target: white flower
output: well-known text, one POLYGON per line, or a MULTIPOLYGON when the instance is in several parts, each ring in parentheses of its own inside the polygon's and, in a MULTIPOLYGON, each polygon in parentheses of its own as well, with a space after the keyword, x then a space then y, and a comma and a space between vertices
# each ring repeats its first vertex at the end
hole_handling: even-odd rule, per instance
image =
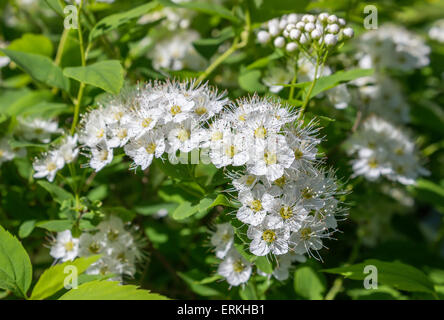
POLYGON ((18 118, 19 122, 21 126, 22 133, 24 138, 28 140, 38 140, 44 143, 50 142, 52 135, 60 132, 58 127, 58 123, 54 121, 49 121, 44 119, 36 118, 32 119, 28 118, 18 118))
POLYGON ((42 178, 46 177, 51 183, 53 181, 57 172, 63 168, 65 163, 64 159, 62 155, 58 150, 54 150, 44 154, 42 158, 36 159, 33 163, 33 169, 37 172, 34 174, 34 178, 42 178))
POLYGON ((112 149, 108 146, 104 140, 100 142, 96 145, 96 146, 90 149, 91 151, 91 158, 89 164, 89 166, 97 172, 104 168, 106 165, 111 163, 113 159, 113 149, 112 149))
POLYGON ((165 151, 165 140, 164 133, 160 130, 156 130, 148 133, 126 145, 124 149, 126 154, 132 158, 136 167, 141 165, 141 169, 144 170, 151 165, 154 157, 159 158, 162 156, 165 151))
POLYGON ((224 223, 216 225, 216 231, 212 235, 211 240, 211 244, 215 247, 216 255, 219 259, 223 259, 231 248, 233 244, 234 240, 234 230, 230 223, 224 223))
POLYGON ((223 261, 219 265, 217 273, 222 276, 226 278, 227 282, 232 286, 238 286, 248 281, 251 275, 252 268, 250 263, 246 260, 234 249, 231 249, 228 253, 223 261))
POLYGON ((262 224, 255 226, 251 225, 248 229, 247 234, 248 238, 252 239, 252 242, 250 244, 250 251, 255 255, 260 256, 264 256, 270 253, 277 255, 281 255, 287 253, 289 248, 288 246, 289 244, 290 233, 289 229, 285 228, 274 228, 273 224, 270 224, 269 217, 267 217, 262 224))
POLYGON ((69 136, 65 137, 63 144, 60 146, 58 150, 66 163, 70 163, 76 159, 78 155, 79 151, 79 149, 77 145, 78 137, 76 133, 74 136, 69 136))
POLYGON ((81 122, 82 128, 79 141, 89 147, 93 148, 101 142, 107 139, 107 128, 104 115, 103 108, 93 110, 87 114, 83 117, 81 122))
POLYGON ((296 232, 292 233, 291 237, 290 242, 292 246, 290 251, 294 251, 297 254, 303 254, 308 253, 309 255, 313 255, 312 250, 317 251, 323 248, 322 239, 329 236, 325 227, 322 222, 318 222, 312 217, 307 217, 303 222, 300 229, 296 232))
POLYGON ((106 239, 102 233, 90 234, 92 233, 82 233, 79 239, 79 256, 83 257, 88 256, 95 255, 103 253, 106 245, 106 239))
POLYGON ((309 212, 300 204, 300 199, 295 195, 297 194, 292 192, 288 192, 280 199, 275 199, 272 206, 271 213, 267 218, 267 222, 269 227, 276 229, 286 228, 292 231, 296 231, 301 227, 301 222, 305 219, 309 212))
POLYGON ((167 96, 165 100, 160 105, 163 110, 163 119, 165 123, 172 121, 176 123, 179 123, 189 118, 191 111, 196 103, 192 100, 187 98, 181 94, 174 94, 174 93, 167 96))
POLYGON ((437 41, 441 43, 444 43, 444 19, 441 19, 434 22, 428 32, 429 37, 432 39, 437 41))
POLYGON ((225 134, 222 143, 218 144, 212 144, 210 152, 210 157, 213 164, 218 168, 229 166, 229 165, 238 166, 244 165, 249 159, 249 147, 248 143, 250 141, 243 136, 243 135, 225 134))
POLYGON ((170 155, 175 155, 177 150, 184 152, 189 152, 193 150, 198 148, 201 144, 205 136, 206 131, 199 127, 198 123, 194 120, 190 118, 183 122, 171 125, 167 130, 169 130, 167 140, 168 138, 169 147, 167 151, 170 155))
POLYGON ((54 258, 63 262, 74 260, 78 254, 79 242, 79 238, 73 238, 70 230, 65 230, 67 231, 59 232, 57 235, 55 243, 51 246, 50 255, 54 258))
POLYGON ((270 34, 266 31, 262 30, 258 32, 257 36, 259 43, 267 43, 270 39, 270 34))
POLYGON ((10 161, 16 157, 16 153, 13 151, 8 142, 8 138, 5 137, 5 138, 0 139, 0 166, 3 162, 10 161))
POLYGON ((241 221, 245 223, 250 224, 255 226, 261 224, 265 218, 267 212, 270 212, 273 204, 273 196, 267 193, 267 191, 264 186, 260 185, 256 185, 252 190, 245 190, 240 192, 238 199, 241 202, 242 206, 238 211, 236 217, 241 221))
POLYGON ((351 95, 348 90, 346 85, 345 84, 341 84, 327 91, 326 94, 331 103, 333 104, 336 109, 343 109, 347 108, 347 107, 351 101, 351 95))
POLYGON ((250 161, 247 166, 247 171, 252 174, 259 175, 265 175, 271 182, 281 177, 284 173, 284 169, 290 167, 295 158, 293 151, 288 146, 284 136, 280 135, 272 135, 265 140, 263 144, 257 144, 258 148, 254 153, 253 161, 250 161))

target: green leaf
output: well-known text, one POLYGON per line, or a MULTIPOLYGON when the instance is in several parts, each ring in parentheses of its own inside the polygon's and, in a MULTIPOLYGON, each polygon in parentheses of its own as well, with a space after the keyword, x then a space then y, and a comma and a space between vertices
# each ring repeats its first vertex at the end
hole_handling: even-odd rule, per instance
POLYGON ((266 256, 262 256, 260 257, 259 257, 255 260, 255 264, 261 271, 266 273, 268 274, 272 274, 273 272, 273 267, 272 263, 268 260, 266 256))
POLYGON ((64 288, 64 282, 67 275, 68 274, 64 272, 66 267, 71 266, 77 268, 77 275, 81 274, 88 269, 90 265, 97 261, 100 257, 100 255, 95 255, 95 256, 79 258, 73 261, 68 261, 64 263, 53 266, 45 270, 34 287, 30 299, 33 300, 41 300, 49 297, 55 294, 60 290, 64 288))
POLYGON ((28 237, 31 234, 35 227, 36 221, 37 220, 26 220, 28 221, 24 221, 20 226, 18 234, 21 239, 28 237))
POLYGON ((165 6, 180 8, 185 8, 193 10, 214 16, 218 16, 225 19, 230 20, 236 23, 240 22, 240 19, 234 15, 231 11, 224 7, 213 3, 207 2, 195 1, 191 1, 176 3, 169 0, 158 0, 158 2, 165 6))
POLYGON ((91 41, 97 37, 105 34, 120 27, 125 24, 132 20, 137 18, 153 10, 158 7, 158 3, 155 1, 139 6, 128 11, 121 13, 110 15, 104 18, 97 23, 90 32, 89 39, 91 41))
POLYGON ((254 286, 252 282, 250 280, 244 287, 240 288, 239 293, 241 299, 246 300, 258 300, 257 294, 254 286))
POLYGON ((371 259, 372 260, 367 260, 362 263, 353 265, 352 266, 329 269, 322 271, 329 273, 340 274, 347 278, 355 280, 362 280, 369 275, 364 273, 364 268, 369 265, 372 265, 376 267, 378 271, 378 282, 385 285, 393 287, 400 290, 414 292, 420 292, 435 293, 433 284, 427 276, 421 271, 412 266, 397 262, 387 262, 371 259))
MULTIPOLYGON (((317 80, 312 92, 310 96, 310 99, 325 91, 333 88, 338 85, 342 83, 347 82, 363 77, 370 76, 374 73, 374 69, 352 69, 354 70, 343 71, 339 71, 329 76, 322 77, 317 80)), ((310 86, 312 82, 310 80, 309 82, 305 82, 293 84, 283 84, 283 86, 288 87, 306 88, 310 86)))
POLYGON ((52 43, 48 38, 43 35, 27 33, 20 38, 13 40, 7 48, 8 50, 12 50, 17 51, 42 55, 44 56, 51 57, 53 53, 53 47, 52 43))
POLYGON ((177 272, 178 276, 184 280, 190 287, 191 290, 199 295, 209 297, 215 297, 222 296, 223 294, 215 289, 209 286, 201 284, 199 284, 199 281, 194 279, 196 278, 192 276, 196 273, 192 269, 192 271, 186 273, 186 274, 181 272, 177 272))
POLYGON ((64 77, 62 70, 56 65, 54 64, 52 60, 47 57, 38 54, 22 52, 13 50, 4 49, 0 49, 6 55, 32 77, 36 80, 44 83, 50 86, 62 89, 69 92, 69 83, 68 79, 64 77))
POLYGON ((143 290, 133 285, 122 285, 117 281, 92 281, 81 285, 76 289, 72 289, 59 298, 59 300, 166 300, 169 299, 159 294, 151 293, 147 290, 143 290))
POLYGON ((246 67, 247 70, 258 69, 266 67, 270 64, 271 61, 276 60, 284 56, 284 54, 283 52, 279 50, 274 52, 268 56, 261 58, 255 61, 246 67))
POLYGON ((139 214, 144 215, 151 215, 155 214, 161 210, 167 210, 170 215, 178 206, 179 205, 176 203, 162 203, 160 204, 156 204, 144 206, 139 206, 135 207, 135 211, 139 214))
POLYGON ((214 200, 210 207, 211 208, 219 205, 222 206, 236 208, 238 207, 230 201, 224 194, 218 194, 216 198, 214 200))
POLYGON ((423 179, 418 179, 415 185, 409 187, 409 190, 414 194, 416 198, 420 199, 422 201, 430 203, 435 205, 439 207, 444 207, 444 187, 441 186, 431 181, 423 179))
POLYGON ((325 279, 315 271, 312 267, 308 266, 302 266, 297 268, 294 274, 294 289, 297 294, 307 299, 314 300, 319 300, 323 299, 323 295, 326 289, 325 283, 325 279))
POLYGON ((32 279, 32 266, 28 254, 18 239, 7 231, 0 225, 0 288, 11 291, 17 296, 25 298, 27 297, 26 293, 30 286, 32 279))
POLYGON ((199 210, 199 206, 197 205, 192 205, 190 202, 186 201, 182 203, 174 210, 172 215, 173 219, 178 220, 182 220, 192 216, 192 215, 196 214, 199 210))
POLYGON ((47 220, 45 221, 41 221, 37 223, 36 222, 36 227, 42 228, 52 232, 60 232, 66 230, 71 229, 73 225, 73 221, 67 220, 47 220))
POLYGON ((68 67, 63 70, 63 74, 67 77, 97 87, 114 94, 118 94, 123 84, 123 68, 118 60, 105 60, 83 67, 68 67))
POLYGON ((253 69, 251 70, 244 69, 240 74, 238 78, 238 81, 241 88, 249 92, 262 92, 266 91, 266 86, 261 83, 260 81, 261 75, 261 71, 253 69))
POLYGON ((60 204, 61 204, 65 201, 73 201, 74 199, 73 195, 64 189, 52 183, 50 183, 46 181, 38 181, 37 183, 47 191, 49 192, 54 200, 60 204))
POLYGON ((59 0, 45 0, 45 1, 49 7, 53 9, 56 13, 63 17, 64 17, 64 8, 59 0))
POLYGON ((208 59, 212 57, 217 50, 220 45, 227 40, 234 37, 235 33, 232 27, 228 27, 221 31, 221 33, 216 37, 201 39, 196 40, 193 44, 195 48, 200 54, 208 59))

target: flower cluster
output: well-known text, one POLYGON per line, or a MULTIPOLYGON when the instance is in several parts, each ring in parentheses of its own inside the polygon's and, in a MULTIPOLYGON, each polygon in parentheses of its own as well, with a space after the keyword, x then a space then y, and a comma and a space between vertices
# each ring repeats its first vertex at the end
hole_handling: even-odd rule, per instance
POLYGON ((361 68, 374 68, 372 67, 395 69, 406 71, 427 66, 430 61, 429 57, 430 49, 424 42, 422 38, 410 32, 404 28, 390 24, 386 24, 375 30, 364 33, 359 40, 359 45, 362 51, 360 54, 360 59, 359 63, 361 68))
POLYGON ((369 113, 373 113, 393 123, 408 123, 410 120, 410 108, 405 98, 400 85, 396 80, 384 75, 376 75, 367 80, 372 83, 367 83, 365 79, 356 82, 358 85, 359 104, 365 107, 369 113))
POLYGON ((292 13, 294 14, 284 15, 282 17, 273 19, 265 23, 264 28, 257 33, 257 38, 260 43, 267 43, 272 41, 274 47, 285 49, 286 52, 291 53, 296 52, 301 49, 306 52, 311 52, 312 50, 324 47, 335 47, 344 40, 354 37, 354 32, 352 28, 346 27, 346 21, 334 15, 330 15, 327 13, 322 13, 316 16, 308 14, 303 15, 292 13))
POLYGON ((134 162, 134 168, 141 167, 143 171, 150 165, 154 158, 160 158, 166 152, 171 160, 176 158, 178 152, 189 152, 202 146, 206 138, 205 131, 202 125, 229 103, 224 94, 218 94, 217 91, 205 85, 195 86, 195 82, 172 82, 168 81, 164 83, 159 82, 149 83, 142 88, 132 90, 121 96, 102 103, 100 107, 85 115, 82 120, 82 128, 80 136, 80 140, 90 152, 90 167, 98 171, 113 160, 113 148, 124 147, 125 152, 134 162))
MULTIPOLYGON (((228 283, 232 286, 237 286, 247 282, 252 274, 253 265, 241 255, 234 245, 234 229, 230 223, 223 223, 215 225, 216 229, 211 238, 211 243, 215 248, 216 257, 222 260, 218 268, 217 273, 225 278, 228 283)), ((297 261, 302 263, 306 261, 305 256, 297 254, 293 252, 288 253, 277 257, 277 266, 273 271, 271 275, 264 272, 257 268, 257 273, 263 276, 271 277, 272 276, 281 281, 288 279, 289 275, 289 270, 292 266, 293 262, 297 261)))
POLYGON ((54 148, 48 152, 43 154, 40 158, 36 158, 33 163, 33 168, 35 172, 34 178, 42 178, 46 177, 51 183, 53 181, 58 171, 62 169, 65 165, 75 161, 77 157, 79 152, 78 143, 78 138, 76 134, 73 136, 65 136, 61 138, 61 143, 58 148, 54 148))
POLYGON ((112 279, 121 281, 123 276, 134 276, 136 269, 136 264, 142 260, 143 256, 141 249, 141 243, 137 235, 134 231, 128 231, 121 219, 116 216, 111 216, 99 224, 95 230, 88 232, 83 232, 79 238, 74 238, 69 230, 58 233, 50 251, 51 256, 57 260, 62 262, 74 260, 77 257, 86 257, 94 255, 101 255, 100 259, 94 263, 87 269, 86 273, 93 275, 112 275, 112 279))
MULTIPOLYGON (((97 109, 91 111, 83 117, 80 140, 91 155, 89 166, 98 171, 113 160, 113 148, 121 148, 133 161, 132 167, 146 169, 155 158, 162 158, 166 152, 170 161, 177 160, 178 153, 187 153, 197 149, 206 150, 211 163, 218 168, 234 168, 229 172, 240 207, 236 214, 237 219, 248 226, 247 236, 251 241, 249 250, 256 256, 294 254, 298 255, 313 254, 324 247, 322 239, 330 237, 337 227, 336 214, 343 210, 337 197, 340 193, 333 173, 323 168, 322 161, 317 158, 318 152, 317 145, 322 141, 317 137, 318 129, 313 121, 306 126, 303 121, 296 122, 299 113, 276 101, 255 96, 238 100, 235 104, 206 85, 197 86, 192 82, 167 82, 150 83, 104 103, 97 109)), ((226 247, 220 257, 224 256, 230 249, 226 247)), ((232 249, 231 260, 237 256, 232 249)))
POLYGON ((397 181, 406 185, 414 184, 418 176, 423 175, 427 175, 427 171, 420 165, 418 154, 416 146, 407 133, 381 118, 374 116, 370 116, 362 125, 359 131, 349 139, 350 148, 348 149, 350 154, 356 154, 358 158, 352 161, 353 168, 355 176, 364 175, 369 181, 374 181, 384 176, 393 181, 397 181))

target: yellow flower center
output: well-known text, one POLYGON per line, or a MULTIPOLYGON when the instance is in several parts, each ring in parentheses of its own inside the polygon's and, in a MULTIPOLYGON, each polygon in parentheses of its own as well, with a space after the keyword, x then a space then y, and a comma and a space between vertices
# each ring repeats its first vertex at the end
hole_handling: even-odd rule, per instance
POLYGON ((223 133, 219 131, 215 131, 217 132, 214 132, 211 138, 212 141, 218 141, 222 139, 223 137, 223 133))
POLYGON ((150 123, 151 125, 152 119, 150 118, 147 118, 143 119, 142 123, 142 127, 145 128, 149 127, 150 123))
POLYGON ((261 201, 256 199, 251 202, 251 209, 256 212, 260 211, 262 208, 262 206, 261 201))
POLYGON ((187 141, 190 137, 190 133, 189 131, 185 129, 182 129, 178 132, 177 137, 181 142, 183 142, 187 141))
POLYGON ((200 107, 199 107, 195 109, 195 113, 200 116, 201 116, 207 113, 207 109, 203 106, 202 106, 200 107))
POLYGON ((46 167, 48 168, 46 169, 50 172, 53 171, 57 169, 57 165, 53 162, 49 162, 46 167))
POLYGON ((312 231, 311 228, 307 227, 308 228, 304 228, 300 230, 300 235, 303 240, 307 240, 310 239, 312 231))
POLYGON ((147 153, 150 154, 154 154, 156 149, 156 145, 155 143, 151 143, 145 148, 147 153))
POLYGON ((233 270, 237 273, 238 273, 242 272, 245 268, 246 267, 242 260, 238 259, 240 260, 236 260, 233 264, 233 270))
POLYGON ((276 185, 281 188, 283 188, 286 183, 286 178, 287 177, 283 176, 280 178, 275 180, 274 183, 276 185))
POLYGON ((102 150, 101 153, 100 157, 101 161, 106 161, 108 158, 109 152, 106 150, 102 150))
POLYGON ((124 128, 124 129, 119 130, 119 131, 117 135, 118 138, 121 139, 121 140, 126 138, 127 136, 127 129, 124 128))
POLYGON ((246 115, 245 114, 241 114, 240 116, 239 114, 238 120, 242 121, 243 123, 246 119, 246 115))
POLYGON ((307 199, 311 199, 313 196, 313 190, 311 188, 307 187, 305 188, 301 191, 303 198, 307 199))
POLYGON ((4 153, 4 150, 0 149, 0 158, 3 157, 4 153))
POLYGON ((102 138, 104 135, 104 129, 102 128, 103 129, 98 130, 96 137, 98 138, 102 138))
POLYGON ((265 230, 262 235, 262 238, 265 242, 270 243, 274 242, 276 239, 276 233, 274 231, 270 230, 265 230))
POLYGON ((404 156, 404 149, 403 148, 399 148, 395 150, 396 155, 402 156, 403 154, 404 156))
POLYGON ((254 180, 256 180, 254 176, 248 176, 246 180, 246 184, 250 186, 251 185, 256 181, 254 180))
POLYGON ((368 162, 369 167, 373 169, 378 167, 379 165, 377 160, 375 159, 370 159, 368 162))
POLYGON ((236 149, 235 146, 231 145, 225 148, 225 153, 229 158, 233 158, 234 157, 236 153, 236 149))
POLYGON ((222 238, 222 241, 226 243, 230 241, 231 239, 231 235, 228 233, 224 233, 221 238, 222 238))
POLYGON ((89 250, 92 254, 96 254, 99 253, 101 247, 100 246, 97 242, 92 242, 89 246, 88 248, 89 250))
POLYGON ((173 105, 170 110, 171 114, 174 116, 180 113, 181 113, 181 107, 178 105, 173 105))
POLYGON ((258 127, 254 132, 255 137, 257 138, 264 139, 267 133, 266 129, 262 126, 260 127, 258 127))
POLYGON ((293 211, 291 207, 287 206, 282 206, 280 210, 280 214, 283 219, 288 219, 292 217, 293 215, 293 211))
POLYGON ((115 229, 112 229, 112 228, 108 231, 107 236, 107 238, 112 241, 116 240, 117 239, 119 235, 119 231, 115 229))
POLYGON ((267 165, 273 165, 277 163, 277 157, 276 153, 269 152, 265 152, 264 155, 264 160, 267 165))
POLYGON ((71 251, 74 249, 74 243, 71 241, 67 241, 69 242, 66 242, 64 246, 66 251, 70 252, 71 251))
POLYGON ((115 120, 119 121, 123 116, 123 112, 121 111, 117 112, 114 114, 114 116, 115 120))
POLYGON ((303 153, 300 149, 296 148, 294 151, 294 155, 296 160, 298 160, 302 158, 303 157, 303 153))

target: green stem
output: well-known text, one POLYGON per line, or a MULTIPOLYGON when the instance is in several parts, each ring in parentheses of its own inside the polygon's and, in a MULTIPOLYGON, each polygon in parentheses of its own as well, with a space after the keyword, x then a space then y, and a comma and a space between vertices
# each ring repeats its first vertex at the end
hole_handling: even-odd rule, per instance
POLYGON ((242 41, 240 41, 239 37, 235 37, 232 46, 208 66, 206 70, 197 78, 196 85, 197 85, 207 78, 214 70, 230 56, 237 50, 244 47, 248 44, 248 41, 251 29, 251 20, 249 10, 245 10, 245 16, 246 24, 245 28, 242 32, 240 37, 242 41))
POLYGON ((303 103, 301 109, 298 119, 299 120, 301 120, 305 112, 309 101, 310 101, 310 97, 317 81, 319 67, 320 63, 320 58, 318 54, 316 61, 316 64, 315 69, 314 78, 311 84, 303 103))
MULTIPOLYGON (((71 134, 72 136, 75 132, 76 127, 78 122, 81 102, 83 95, 85 84, 81 81, 80 85, 75 105, 74 112, 74 116, 71 128, 71 134)), ((83 5, 83 0, 81 0, 77 11, 78 33, 80 49, 81 59, 82 66, 86 66, 86 62, 84 46, 82 31, 80 20, 80 13, 82 9, 83 5)), ((88 48, 90 47, 88 44, 88 48)))

